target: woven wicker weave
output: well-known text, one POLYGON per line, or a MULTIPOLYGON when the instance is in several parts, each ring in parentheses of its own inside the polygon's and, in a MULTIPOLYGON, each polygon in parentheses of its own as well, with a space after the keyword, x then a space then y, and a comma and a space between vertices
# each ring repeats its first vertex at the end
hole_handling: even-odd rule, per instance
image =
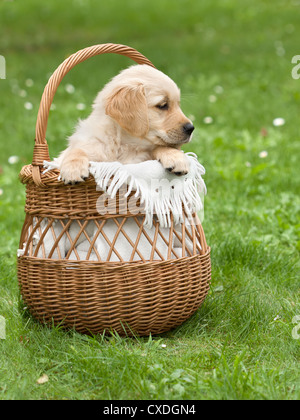
POLYGON ((23 167, 19 177, 26 186, 26 216, 20 239, 20 247, 24 251, 18 258, 18 277, 21 293, 33 316, 42 322, 58 324, 73 328, 80 332, 94 334, 114 330, 121 335, 144 335, 161 333, 181 324, 197 310, 207 295, 210 281, 210 250, 207 245, 202 227, 195 214, 193 225, 184 221, 179 229, 172 225, 168 233, 154 220, 152 237, 143 227, 143 216, 118 211, 127 207, 127 198, 117 196, 117 210, 115 214, 99 215, 96 206, 97 200, 102 193, 96 190, 96 185, 92 176, 79 185, 66 185, 57 180, 58 171, 54 170, 43 174, 43 161, 50 159, 45 135, 50 107, 55 93, 63 77, 77 64, 95 55, 106 53, 115 53, 127 56, 140 64, 153 65, 149 60, 132 48, 123 45, 103 44, 84 49, 70 56, 54 72, 45 88, 41 101, 36 124, 36 136, 32 164, 23 167), (119 253, 115 243, 120 239, 127 241, 131 257, 125 261, 119 253), (106 259, 101 259, 94 241, 101 237, 108 250, 106 259), (89 250, 83 260, 78 253, 77 245, 83 237, 89 244, 89 250), (134 239, 126 233, 127 223, 136 224, 137 234, 134 239), (150 253, 146 256, 139 247, 141 240, 149 242, 150 253), (115 227, 115 236, 109 239, 104 228, 109 223, 115 227), (166 255, 159 251, 158 242, 165 244, 166 255), (47 249, 45 238, 50 236, 52 240, 51 249, 47 249), (61 241, 67 244, 67 252, 62 254, 61 241), (91 239, 89 232, 91 225, 97 234, 91 239), (75 229, 76 235, 72 237, 69 232, 70 225, 75 229), (181 242, 179 248, 174 246, 174 240, 181 242))

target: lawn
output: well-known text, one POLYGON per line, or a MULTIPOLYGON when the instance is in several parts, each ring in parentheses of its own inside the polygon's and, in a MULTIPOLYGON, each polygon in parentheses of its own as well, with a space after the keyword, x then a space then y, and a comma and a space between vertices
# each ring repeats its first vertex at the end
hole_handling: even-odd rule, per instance
MULTIPOLYGON (((0 399, 94 399, 169 400, 236 399, 296 400, 300 398, 299 361, 300 340, 298 335, 300 311, 299 292, 300 207, 299 140, 300 79, 292 78, 292 57, 299 54, 299 1, 259 0, 234 1, 154 0, 150 2, 113 0, 105 4, 96 0, 70 0, 45 2, 27 0, 26 2, 2 1, 0 5, 0 54, 6 59, 6 79, 0 81, 0 323, 5 321, 6 338, 0 337, 0 399), (31 162, 35 132, 35 122, 41 94, 49 76, 68 55, 87 46, 106 42, 127 44, 137 49, 177 82, 182 92, 182 108, 193 120, 196 127, 193 141, 184 149, 195 152, 206 169, 205 181, 207 188, 203 226, 212 252, 212 280, 210 292, 201 308, 179 328, 159 336, 128 338, 79 335, 75 332, 41 326, 27 312, 20 297, 16 274, 16 252, 24 218, 25 188, 17 178, 22 166, 31 162)), ((77 120, 88 115, 93 99, 105 83, 130 61, 123 57, 108 55, 94 58, 76 67, 63 81, 56 94, 48 123, 47 137, 51 157, 55 157, 62 149, 77 120)))

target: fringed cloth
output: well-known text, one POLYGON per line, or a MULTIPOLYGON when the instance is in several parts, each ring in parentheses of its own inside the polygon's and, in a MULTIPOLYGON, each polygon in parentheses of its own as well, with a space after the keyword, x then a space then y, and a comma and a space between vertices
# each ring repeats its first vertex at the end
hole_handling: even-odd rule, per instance
MULTIPOLYGON (((170 227, 171 223, 171 215, 173 215, 173 221, 175 225, 179 224, 183 222, 183 209, 188 219, 192 219, 192 215, 196 212, 203 210, 203 199, 206 192, 206 187, 202 177, 205 173, 204 167, 198 162, 197 157, 194 153, 188 152, 186 155, 190 163, 190 170, 188 174, 183 176, 178 176, 168 172, 163 167, 157 160, 151 160, 135 164, 123 164, 119 162, 90 162, 89 173, 94 176, 97 186, 97 190, 104 191, 109 198, 114 199, 117 193, 125 185, 127 186, 123 196, 127 197, 135 191, 134 197, 139 198, 141 206, 145 215, 144 225, 148 228, 152 228, 153 216, 156 215, 161 227, 170 227)), ((58 158, 51 162, 44 162, 45 172, 52 169, 60 169, 58 158)))

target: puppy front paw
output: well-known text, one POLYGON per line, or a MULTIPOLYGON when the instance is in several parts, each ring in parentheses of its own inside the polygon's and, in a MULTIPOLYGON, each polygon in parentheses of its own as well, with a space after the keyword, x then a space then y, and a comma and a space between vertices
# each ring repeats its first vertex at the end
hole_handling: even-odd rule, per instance
POLYGON ((160 156, 160 161, 164 168, 171 173, 176 175, 179 176, 185 175, 189 172, 190 168, 190 164, 185 154, 179 151, 175 151, 178 152, 173 154, 168 154, 160 156))
POLYGON ((89 162, 87 156, 81 156, 81 157, 70 159, 64 159, 61 166, 60 173, 61 180, 66 184, 71 184, 73 185, 84 181, 89 175, 89 162))

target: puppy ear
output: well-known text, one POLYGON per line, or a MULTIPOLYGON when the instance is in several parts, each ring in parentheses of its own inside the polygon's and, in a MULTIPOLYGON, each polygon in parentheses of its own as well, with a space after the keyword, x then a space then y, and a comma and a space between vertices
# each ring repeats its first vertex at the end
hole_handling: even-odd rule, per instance
POLYGON ((132 135, 139 137, 144 137, 147 133, 149 129, 149 125, 147 108, 147 104, 143 87, 141 84, 136 86, 132 86, 120 87, 114 90, 114 92, 107 98, 105 110, 106 114, 112 118, 124 129, 132 135))

